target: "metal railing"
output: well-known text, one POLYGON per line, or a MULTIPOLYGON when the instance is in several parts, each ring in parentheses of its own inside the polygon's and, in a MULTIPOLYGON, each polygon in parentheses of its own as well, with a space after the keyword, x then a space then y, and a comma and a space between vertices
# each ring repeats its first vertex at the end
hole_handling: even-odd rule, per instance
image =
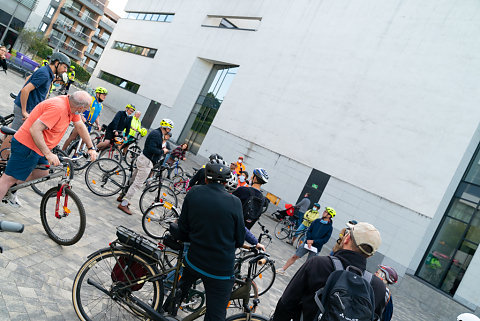
POLYGON ((17 2, 33 10, 36 6, 38 2, 38 0, 17 0, 17 2))
POLYGON ((54 27, 55 27, 58 29, 62 29, 68 33, 73 35, 87 42, 89 37, 85 34, 81 32, 75 30, 73 26, 62 21, 58 21, 54 23, 54 27))
POLYGON ((88 2, 98 8, 103 11, 105 6, 105 3, 97 0, 81 0, 87 2, 88 2))
POLYGON ((49 42, 55 49, 60 48, 68 52, 77 57, 81 57, 82 53, 79 48, 76 48, 53 36, 49 38, 49 42))
POLYGON ((116 24, 113 21, 109 19, 104 16, 102 16, 101 21, 111 27, 112 29, 115 28, 116 24))
POLYGON ((69 12, 80 19, 93 27, 96 27, 97 25, 97 24, 96 20, 94 20, 87 15, 84 14, 77 9, 71 6, 64 6, 63 9, 68 12, 69 12))

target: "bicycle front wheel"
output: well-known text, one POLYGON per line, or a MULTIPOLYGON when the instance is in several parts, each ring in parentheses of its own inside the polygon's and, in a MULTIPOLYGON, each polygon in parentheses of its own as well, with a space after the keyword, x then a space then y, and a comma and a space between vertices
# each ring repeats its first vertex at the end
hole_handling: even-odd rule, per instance
POLYGON ((132 320, 147 319, 147 314, 131 300, 133 296, 158 311, 163 301, 163 284, 160 280, 151 281, 147 278, 158 274, 156 267, 141 256, 122 249, 112 249, 108 248, 99 251, 90 257, 82 266, 75 277, 72 290, 72 299, 75 311, 80 320, 86 321, 95 320, 132 320), (123 262, 126 274, 119 272, 120 262, 123 262), (142 277, 147 279, 145 283, 136 284, 142 277), (130 267, 136 266, 129 271, 126 266, 126 261, 130 267))
POLYGON ((156 203, 167 203, 176 207, 178 203, 177 197, 172 189, 167 186, 160 184, 155 184, 145 189, 142 193, 140 197, 139 204, 140 209, 142 213, 145 213, 148 208, 156 203))
POLYGON ((45 193, 40 204, 40 214, 42 224, 48 236, 58 244, 66 246, 76 244, 84 234, 86 222, 86 214, 82 203, 78 196, 71 190, 69 186, 61 185, 52 188, 45 193), (61 187, 63 192, 59 193, 61 187))
POLYGON ((289 219, 285 219, 280 221, 276 224, 274 229, 275 235, 279 240, 283 240, 289 236, 290 234, 290 230, 293 228, 288 220, 289 219))
POLYGON ((124 158, 127 165, 130 166, 131 166, 133 162, 134 167, 135 166, 137 157, 142 153, 142 149, 137 145, 132 145, 128 147, 128 148, 124 158))
MULTIPOLYGON (((253 266, 252 274, 252 279, 255 283, 257 287, 258 291, 258 296, 265 294, 272 286, 275 280, 276 276, 276 271, 274 261, 266 259, 265 263, 261 263, 262 261, 257 262, 257 264, 253 266)), ((249 260, 256 255, 249 255, 236 262, 234 269, 236 277, 245 278, 248 272, 249 260)))
POLYGON ((257 314, 239 313, 226 318, 226 321, 243 321, 247 320, 258 321, 268 321, 271 319, 257 314))
POLYGON ((162 238, 166 229, 169 227, 169 223, 174 222, 179 216, 177 209, 168 205, 167 206, 163 203, 152 206, 146 210, 142 218, 142 225, 143 229, 147 235, 153 238, 158 239, 162 238))
POLYGON ((120 163, 122 162, 123 158, 122 154, 119 148, 115 146, 111 146, 101 151, 98 158, 106 158, 114 160, 119 162, 120 163))
POLYGON ((91 163, 87 168, 85 174, 85 181, 90 191, 96 195, 104 197, 111 196, 117 194, 125 185, 127 177, 125 170, 120 163, 114 160, 106 158, 101 158, 91 163))
POLYGON ((176 195, 183 193, 186 191, 186 180, 183 176, 179 176, 177 175, 173 177, 171 181, 170 186, 173 190, 176 195))

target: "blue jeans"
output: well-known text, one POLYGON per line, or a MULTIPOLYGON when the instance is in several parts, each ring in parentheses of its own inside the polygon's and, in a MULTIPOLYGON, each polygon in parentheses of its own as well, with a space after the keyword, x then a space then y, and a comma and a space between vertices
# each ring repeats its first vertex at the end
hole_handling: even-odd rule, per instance
POLYGON ((295 232, 294 236, 296 237, 303 231, 307 229, 307 228, 303 223, 301 224, 300 225, 295 232))
POLYGON ((298 214, 298 218, 296 223, 296 227, 299 228, 303 221, 303 219, 305 212, 300 212, 299 210, 298 214))
POLYGON ((162 165, 166 165, 166 163, 170 157, 170 153, 169 153, 167 154, 166 154, 162 165))

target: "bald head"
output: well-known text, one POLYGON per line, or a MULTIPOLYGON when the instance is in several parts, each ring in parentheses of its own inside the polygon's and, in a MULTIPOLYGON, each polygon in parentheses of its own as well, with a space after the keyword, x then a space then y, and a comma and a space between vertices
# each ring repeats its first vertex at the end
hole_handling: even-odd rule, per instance
POLYGON ((92 97, 85 91, 77 91, 70 95, 69 96, 69 100, 72 108, 73 107, 77 108, 81 107, 84 108, 89 106, 92 100, 92 97))

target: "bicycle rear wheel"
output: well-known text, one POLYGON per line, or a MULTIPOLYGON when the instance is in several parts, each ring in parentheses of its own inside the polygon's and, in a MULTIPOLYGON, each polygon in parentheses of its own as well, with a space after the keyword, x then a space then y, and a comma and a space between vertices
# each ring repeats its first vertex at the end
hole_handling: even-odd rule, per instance
POLYGON ((106 158, 114 160, 119 162, 120 163, 122 162, 123 158, 122 154, 118 147, 116 146, 111 146, 101 151, 99 155, 99 158, 106 158))
MULTIPOLYGON (((253 273, 252 278, 256 285, 258 289, 258 296, 265 294, 272 286, 275 280, 276 276, 276 271, 275 266, 273 261, 267 258, 265 264, 260 264, 260 260, 253 268, 253 273)), ((248 255, 241 259, 236 262, 234 269, 236 277, 241 278, 245 278, 248 272, 248 261, 256 255, 248 255)))
POLYGON ((95 253, 81 266, 74 280, 72 291, 72 299, 75 311, 80 320, 88 321, 93 320, 132 320, 147 319, 147 316, 142 309, 130 300, 133 296, 158 311, 163 301, 163 284, 160 280, 143 282, 140 290, 135 282, 140 281, 140 275, 147 278, 158 274, 157 268, 142 256, 122 249, 116 249, 106 248, 95 253), (119 262, 129 262, 129 266, 136 266, 134 273, 130 272, 122 281, 112 281, 116 274, 114 270, 119 262), (100 287, 103 291, 96 287, 100 287))
POLYGON ((156 203, 167 203, 177 207, 178 203, 177 197, 172 189, 167 186, 161 184, 157 184, 149 187, 144 190, 140 196, 139 205, 142 213, 145 213, 148 208, 156 203))
POLYGON ((133 163, 135 167, 137 157, 142 153, 142 149, 137 145, 132 145, 128 147, 128 148, 124 158, 125 159, 125 163, 129 166, 131 166, 133 161, 133 163))
POLYGON ((248 315, 248 314, 244 312, 242 313, 236 314, 228 317, 227 316, 226 321, 243 321, 247 320, 258 321, 268 321, 271 319, 257 314, 252 314, 248 315))
POLYGON ((125 170, 120 163, 112 159, 102 158, 91 163, 87 168, 85 174, 85 181, 90 191, 96 195, 104 197, 111 196, 117 194, 125 185, 127 177, 125 170))
POLYGON ((61 185, 52 188, 46 192, 42 199, 40 206, 40 214, 42 224, 48 236, 58 244, 66 246, 74 244, 80 240, 84 233, 86 222, 86 214, 82 203, 78 196, 71 190, 69 186, 61 185), (60 188, 62 188, 62 193, 59 193, 60 188))
POLYGON ((279 240, 283 240, 289 236, 292 229, 292 226, 288 220, 289 219, 285 219, 280 221, 276 224, 274 229, 275 235, 279 240))
POLYGON ((176 195, 180 194, 181 193, 185 193, 186 191, 186 179, 182 176, 177 175, 173 177, 171 181, 170 186, 176 195))
POLYGON ((175 207, 163 206, 166 204, 162 203, 160 204, 151 206, 147 209, 143 215, 142 220, 142 227, 146 234, 153 238, 158 239, 162 238, 166 229, 168 228, 170 222, 174 222, 179 217, 179 213, 175 207))

